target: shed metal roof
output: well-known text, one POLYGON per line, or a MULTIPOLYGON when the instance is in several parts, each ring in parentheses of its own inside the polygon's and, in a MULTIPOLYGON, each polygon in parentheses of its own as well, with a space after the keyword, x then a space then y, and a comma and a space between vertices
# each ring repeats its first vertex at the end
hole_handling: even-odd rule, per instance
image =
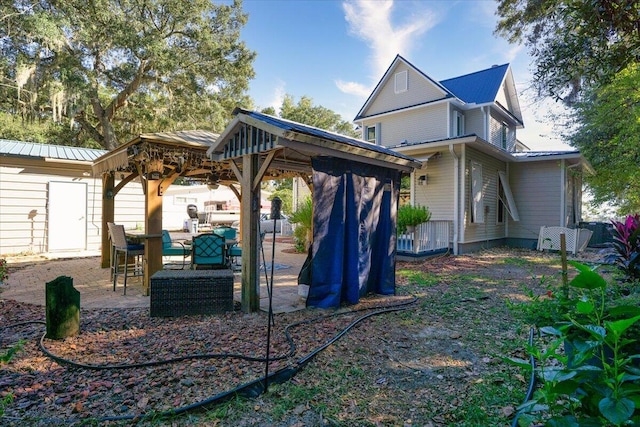
POLYGON ((460 76, 441 81, 439 82, 457 97, 466 103, 470 103, 482 104, 494 102, 498 92, 510 64, 504 64, 491 67, 491 68, 460 76))
POLYGON ((12 140, 0 139, 0 156, 42 159, 53 159, 67 161, 80 161, 89 163, 107 152, 106 150, 76 147, 37 143, 25 142, 12 140))

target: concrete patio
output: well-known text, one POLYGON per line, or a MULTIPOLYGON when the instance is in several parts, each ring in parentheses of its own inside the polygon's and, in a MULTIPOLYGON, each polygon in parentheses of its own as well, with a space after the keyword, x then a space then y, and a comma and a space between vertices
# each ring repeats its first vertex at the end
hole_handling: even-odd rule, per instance
MULTIPOLYGON (((73 285, 80 292, 82 309, 101 308, 118 308, 149 307, 150 298, 143 295, 142 277, 129 277, 127 281, 127 294, 123 296, 123 284, 120 278, 114 292, 109 268, 101 268, 99 253, 77 253, 47 254, 35 256, 20 256, 7 258, 9 269, 9 277, 0 288, 0 298, 44 306, 45 302, 45 284, 60 276, 68 276, 73 278, 73 285)), ((275 313, 288 312, 305 308, 305 299, 298 295, 297 277, 307 254, 293 253, 294 244, 288 239, 282 239, 278 237, 275 244, 273 282, 273 309, 275 313)), ((264 270, 261 269, 260 284, 260 308, 264 311, 268 311, 268 294, 264 270)), ((264 243, 264 249, 267 267, 267 278, 271 279, 270 265, 271 265, 273 241, 268 234, 264 243)), ((235 271, 234 276, 234 301, 240 301, 241 293, 240 271, 235 271)))

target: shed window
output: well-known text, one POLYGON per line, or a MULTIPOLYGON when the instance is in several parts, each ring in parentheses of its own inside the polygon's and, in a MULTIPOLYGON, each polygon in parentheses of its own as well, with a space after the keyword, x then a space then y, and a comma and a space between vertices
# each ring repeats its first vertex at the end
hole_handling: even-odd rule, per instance
POLYGON ((395 74, 395 93, 407 92, 408 88, 408 74, 407 70, 405 70, 395 74))

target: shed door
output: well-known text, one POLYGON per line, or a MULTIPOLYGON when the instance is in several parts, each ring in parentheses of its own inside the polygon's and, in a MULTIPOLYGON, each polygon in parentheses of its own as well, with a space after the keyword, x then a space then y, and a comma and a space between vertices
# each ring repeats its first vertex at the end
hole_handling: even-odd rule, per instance
POLYGON ((48 248, 49 252, 73 250, 86 250, 87 224, 87 184, 75 182, 49 182, 48 203, 48 248))

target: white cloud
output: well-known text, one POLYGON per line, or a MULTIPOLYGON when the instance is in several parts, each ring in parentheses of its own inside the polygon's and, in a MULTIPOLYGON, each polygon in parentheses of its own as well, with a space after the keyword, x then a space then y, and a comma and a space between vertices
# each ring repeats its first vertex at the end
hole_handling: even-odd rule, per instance
POLYGON ((275 109, 276 113, 279 113, 281 105, 286 94, 286 86, 285 81, 279 80, 275 86, 272 94, 272 98, 268 105, 270 107, 275 109))
POLYGON ((354 95, 366 98, 370 94, 372 89, 370 86, 355 82, 346 82, 342 80, 336 80, 335 83, 339 90, 345 93, 354 95))
MULTIPOLYGON (((426 9, 420 10, 412 6, 413 12, 402 25, 394 25, 392 15, 394 4, 393 0, 372 1, 368 0, 352 0, 343 2, 345 18, 349 26, 350 33, 366 42, 371 51, 369 60, 371 67, 370 77, 374 80, 379 79, 397 54, 408 57, 414 46, 414 42, 419 40, 419 36, 432 28, 437 22, 435 13, 426 9)), ((365 84, 354 82, 335 81, 338 88, 344 92, 363 96, 367 96, 371 90, 371 86, 364 91, 365 84)))

